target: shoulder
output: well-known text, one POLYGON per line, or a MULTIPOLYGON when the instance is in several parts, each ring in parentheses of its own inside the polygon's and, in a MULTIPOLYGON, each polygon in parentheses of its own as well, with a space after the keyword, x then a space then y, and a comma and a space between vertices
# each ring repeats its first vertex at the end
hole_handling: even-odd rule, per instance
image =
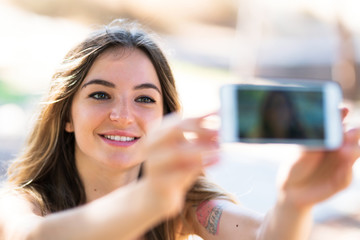
POLYGON ((37 222, 37 220, 41 219, 41 212, 39 206, 29 194, 21 193, 14 190, 8 189, 0 189, 0 239, 12 239, 17 233, 18 235, 22 234, 21 228, 24 232, 27 227, 37 222))
POLYGON ((28 194, 19 192, 15 190, 9 189, 1 189, 0 192, 0 229, 7 225, 17 221, 20 219, 24 219, 27 217, 41 217, 41 212, 40 205, 36 203, 35 199, 28 194))
POLYGON ((40 206, 34 197, 33 197, 29 194, 24 192, 20 192, 15 190, 6 188, 2 188, 1 190, 0 188, 0 210, 2 214, 5 213, 9 212, 14 214, 20 212, 30 212, 36 215, 42 216, 41 215, 41 211, 40 206))

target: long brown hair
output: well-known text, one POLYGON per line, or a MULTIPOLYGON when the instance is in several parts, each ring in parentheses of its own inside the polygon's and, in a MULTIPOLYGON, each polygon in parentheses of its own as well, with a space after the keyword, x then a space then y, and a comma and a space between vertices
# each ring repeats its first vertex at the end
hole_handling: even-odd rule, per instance
MULTIPOLYGON (((44 215, 50 212, 57 212, 84 204, 86 200, 84 187, 75 165, 74 152, 75 141, 74 134, 65 131, 65 124, 69 119, 70 109, 73 97, 77 91, 92 65, 99 55, 110 48, 131 49, 138 49, 146 53, 156 70, 162 89, 165 114, 180 111, 180 105, 173 75, 167 60, 159 47, 148 32, 143 30, 138 24, 121 20, 116 20, 110 24, 96 31, 70 51, 65 57, 60 68, 53 76, 49 92, 41 106, 34 126, 30 134, 25 148, 21 155, 8 167, 8 184, 15 187, 20 191, 30 194, 36 198, 44 215)), ((188 194, 188 207, 207 199, 224 195, 211 186, 203 179, 198 180, 188 194)), ((146 234, 147 239, 175 239, 175 225, 177 220, 173 219, 164 222, 146 234)))

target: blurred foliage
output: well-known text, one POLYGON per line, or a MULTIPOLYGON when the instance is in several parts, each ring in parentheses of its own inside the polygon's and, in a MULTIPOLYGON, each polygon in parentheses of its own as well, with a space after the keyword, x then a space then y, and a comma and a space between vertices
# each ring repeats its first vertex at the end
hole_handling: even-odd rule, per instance
POLYGON ((0 104, 13 103, 19 104, 23 103, 27 100, 28 100, 30 96, 27 94, 25 94, 18 90, 17 89, 6 82, 0 79, 0 104))

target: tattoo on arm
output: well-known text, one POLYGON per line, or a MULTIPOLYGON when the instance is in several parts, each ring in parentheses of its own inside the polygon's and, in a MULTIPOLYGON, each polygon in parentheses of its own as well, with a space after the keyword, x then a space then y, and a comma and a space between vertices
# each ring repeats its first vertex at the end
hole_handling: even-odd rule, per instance
POLYGON ((210 234, 215 235, 218 233, 218 229, 220 220, 223 210, 222 206, 218 205, 213 201, 206 201, 204 202, 203 202, 197 207, 196 212, 197 218, 200 224, 205 227, 205 228, 210 234))

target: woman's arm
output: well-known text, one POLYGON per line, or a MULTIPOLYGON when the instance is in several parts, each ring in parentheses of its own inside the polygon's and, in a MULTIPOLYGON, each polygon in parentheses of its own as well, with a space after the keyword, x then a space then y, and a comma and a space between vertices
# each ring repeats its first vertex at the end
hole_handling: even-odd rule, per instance
POLYGON ((148 135, 143 145, 139 149, 139 158, 146 159, 143 178, 137 182, 118 189, 107 195, 83 206, 41 217, 39 207, 26 197, 14 194, 5 195, 0 198, 0 239, 9 240, 45 239, 60 240, 82 240, 101 239, 105 240, 120 239, 133 239, 143 236, 145 232, 163 220, 174 216, 180 212, 183 206, 186 193, 201 171, 204 165, 213 163, 217 158, 205 153, 217 149, 216 138, 217 132, 202 127, 203 118, 181 120, 177 117, 172 117, 164 121, 164 125, 148 135), (190 140, 184 137, 184 132, 190 132, 194 137, 190 140), (204 155, 207 156, 204 163, 204 155))
POLYGON ((265 218, 263 222, 258 230, 256 239, 263 240, 280 239, 297 240, 301 240, 308 239, 311 231, 312 225, 312 221, 311 208, 301 209, 297 209, 292 205, 282 201, 278 201, 272 210, 270 210, 268 214, 265 218))
POLYGON ((265 221, 262 230, 261 239, 272 239, 274 238, 294 240, 301 239, 306 239, 310 233, 311 217, 311 210, 313 206, 331 197, 345 188, 350 185, 352 178, 352 167, 354 163, 360 156, 359 140, 360 134, 360 129, 352 129, 344 134, 344 143, 340 148, 334 151, 304 151, 302 156, 286 171, 280 183, 280 188, 277 203, 265 221))
POLYGON ((216 240, 225 239, 229 240, 233 239, 252 240, 256 239, 257 233, 261 225, 263 218, 260 214, 253 211, 242 206, 226 200, 210 200, 202 203, 198 206, 190 210, 189 224, 185 225, 184 233, 194 233, 206 240, 216 240))
POLYGON ((232 239, 271 240, 275 239, 298 240, 308 239, 310 233, 312 222, 311 210, 314 205, 329 198, 349 185, 352 178, 352 167, 354 163, 360 156, 359 140, 360 134, 360 129, 354 129, 345 133, 344 142, 341 148, 335 151, 305 151, 297 161, 293 163, 284 176, 281 182, 277 201, 275 205, 263 219, 238 206, 228 203, 224 205, 224 201, 211 201, 200 204, 192 215, 196 218, 194 225, 196 234, 208 240, 232 239))
POLYGON ((265 218, 259 214, 243 207, 223 200, 212 200, 202 203, 196 210, 196 222, 191 226, 195 226, 195 233, 204 239, 209 240, 215 240, 226 239, 230 240, 235 239, 249 240, 262 239, 306 239, 311 227, 311 216, 304 212, 294 212, 292 208, 288 209, 284 206, 275 206, 273 210, 271 210, 265 218))
POLYGON ((0 204, 0 223, 1 235, 0 239, 18 240, 33 239, 39 240, 44 239, 52 239, 56 240, 71 239, 78 240, 85 239, 89 240, 94 239, 133 239, 142 235, 152 226, 159 222, 167 213, 166 205, 161 206, 166 201, 160 200, 154 189, 148 181, 141 181, 137 183, 127 186, 108 195, 83 206, 73 209, 41 217, 38 208, 27 199, 19 195, 9 195, 2 197, 0 204))

